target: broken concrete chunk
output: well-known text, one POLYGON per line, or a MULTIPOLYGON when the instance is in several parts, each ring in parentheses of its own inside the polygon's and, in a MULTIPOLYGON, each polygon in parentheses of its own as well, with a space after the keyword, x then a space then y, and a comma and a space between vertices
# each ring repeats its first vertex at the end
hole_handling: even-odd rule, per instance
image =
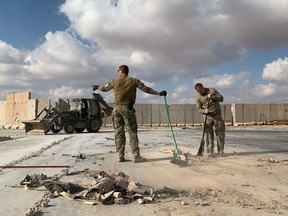
POLYGON ((104 193, 114 190, 115 190, 115 188, 114 183, 110 177, 102 177, 104 178, 100 178, 98 183, 96 183, 96 185, 92 188, 94 189, 98 189, 99 192, 104 193))
POLYGON ((50 182, 45 184, 46 190, 47 188, 50 192, 54 193, 55 191, 59 194, 64 191, 64 192, 68 192, 68 193, 72 194, 85 190, 85 188, 80 185, 71 183, 67 183, 58 181, 53 181, 55 182, 50 182))
MULTIPOLYGON (((80 199, 87 204, 95 204, 96 201, 100 202, 105 205, 116 204, 127 204, 137 200, 139 204, 143 204, 148 203, 155 201, 156 195, 154 189, 148 186, 142 185, 133 181, 129 181, 129 176, 122 172, 118 172, 114 174, 110 175, 103 170, 99 171, 92 171, 87 169, 80 172, 73 172, 73 176, 79 174, 85 171, 89 176, 93 178, 95 182, 89 187, 76 184, 68 182, 64 182, 58 181, 59 177, 56 179, 52 179, 43 174, 32 176, 27 175, 21 183, 22 184, 39 185, 39 181, 49 191, 50 197, 56 198, 60 195, 68 199, 73 200, 80 199)), ((42 200, 39 207, 44 207, 48 205, 48 201, 42 200)), ((65 170, 61 170, 62 173, 69 175, 72 173, 67 169, 65 170)), ((26 214, 33 214, 33 209, 32 209, 26 214)))

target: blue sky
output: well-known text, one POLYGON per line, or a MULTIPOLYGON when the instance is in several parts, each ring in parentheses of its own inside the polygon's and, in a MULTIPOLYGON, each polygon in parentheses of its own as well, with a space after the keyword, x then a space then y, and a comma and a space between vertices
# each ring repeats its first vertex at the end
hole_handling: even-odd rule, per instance
POLYGON ((41 38, 49 31, 65 30, 69 25, 67 18, 62 14, 58 12, 59 6, 66 0, 1 0, 0 5, 0 39, 12 45, 16 48, 21 49, 28 49, 32 50, 36 48, 41 42, 41 38))
MULTIPOLYGON (((194 90, 195 83, 201 82, 207 87, 214 87, 224 95, 224 103, 288 103, 288 77, 288 14, 288 2, 284 0, 144 0, 7 0, 0 0, 0 100, 4 100, 8 92, 32 91, 32 98, 49 98, 54 101, 59 98, 90 97, 92 92, 91 84, 105 84, 117 76, 116 72, 119 65, 126 64, 130 67, 130 74, 156 90, 168 90, 168 103, 195 103, 196 94, 194 90)), ((163 103, 163 98, 145 94, 138 91, 137 103, 163 103)), ((113 102, 113 92, 101 93, 108 102, 113 102)))

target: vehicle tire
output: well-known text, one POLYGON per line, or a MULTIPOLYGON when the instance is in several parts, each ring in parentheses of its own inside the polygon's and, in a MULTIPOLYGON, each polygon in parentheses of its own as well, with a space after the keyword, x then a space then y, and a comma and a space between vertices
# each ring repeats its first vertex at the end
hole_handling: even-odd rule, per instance
POLYGON ((52 132, 52 133, 56 134, 60 132, 62 130, 60 129, 59 129, 56 127, 55 126, 53 123, 50 128, 52 132))
POLYGON ((75 128, 75 124, 73 122, 69 122, 64 125, 64 129, 65 133, 70 134, 72 134, 74 132, 75 128))
POLYGON ((75 132, 77 133, 81 133, 86 129, 84 128, 75 128, 75 132))
POLYGON ((88 132, 94 132, 94 133, 99 131, 100 128, 102 124, 102 121, 101 120, 97 118, 94 118, 90 120, 86 129, 87 129, 88 132))

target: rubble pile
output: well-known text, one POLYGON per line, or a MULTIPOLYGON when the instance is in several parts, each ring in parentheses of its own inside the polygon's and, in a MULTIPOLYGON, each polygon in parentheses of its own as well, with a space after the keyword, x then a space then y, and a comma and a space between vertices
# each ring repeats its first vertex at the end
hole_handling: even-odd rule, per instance
MULTIPOLYGON (((45 203, 48 203, 50 198, 54 198, 62 196, 68 199, 80 201, 84 202, 85 204, 96 205, 99 203, 106 205, 117 204, 127 204, 136 201, 140 204, 144 204, 154 202, 157 196, 154 189, 148 186, 142 185, 129 180, 129 176, 122 172, 118 172, 114 174, 110 175, 103 171, 90 171, 88 169, 76 172, 70 172, 66 170, 59 176, 48 177, 43 174, 26 175, 26 176, 20 183, 20 185, 24 185, 26 190, 34 189, 43 186, 47 189, 47 193, 45 193, 45 203), (60 181, 59 178, 65 175, 76 175, 85 172, 93 173, 94 183, 89 186, 83 185, 76 183, 60 181), (49 193, 49 196, 46 194, 49 193)), ((41 210, 40 208, 48 205, 40 205, 36 203, 35 205, 28 210, 26 215, 33 215, 33 213, 41 210)), ((164 192, 162 191, 162 195, 157 197, 162 197, 164 192)))
POLYGON ((163 188, 155 190, 152 187, 143 185, 130 180, 128 175, 122 172, 117 172, 110 175, 103 171, 85 169, 80 171, 72 171, 68 169, 61 170, 61 174, 49 177, 43 174, 26 175, 26 177, 19 183, 23 186, 24 185, 26 190, 32 190, 43 186, 48 190, 43 197, 33 206, 26 212, 25 216, 31 216, 40 211, 43 207, 47 207, 50 200, 61 196, 68 199, 76 201, 80 201, 85 204, 94 205, 100 204, 109 205, 115 204, 122 205, 131 203, 135 201, 141 204, 153 203, 160 199, 164 199, 180 197, 189 197, 189 192, 185 191, 180 191, 163 186, 163 188), (69 178, 79 177, 80 181, 78 182, 60 181, 60 177, 69 178), (84 177, 89 177, 89 184, 87 184, 87 178, 84 177))

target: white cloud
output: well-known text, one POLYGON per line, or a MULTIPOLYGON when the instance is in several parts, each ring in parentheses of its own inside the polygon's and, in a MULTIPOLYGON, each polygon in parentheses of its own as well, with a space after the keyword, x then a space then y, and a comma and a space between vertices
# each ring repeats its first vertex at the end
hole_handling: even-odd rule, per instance
POLYGON ((255 88, 250 89, 250 94, 248 95, 252 98, 254 98, 254 100, 250 100, 254 103, 256 102, 267 103, 288 103, 288 96, 287 94, 288 90, 288 86, 286 85, 280 85, 276 83, 270 83, 266 84, 259 84, 254 87, 255 88))
POLYGON ((237 74, 213 74, 202 78, 196 79, 192 82, 195 84, 197 83, 201 83, 205 86, 210 87, 220 88, 224 90, 232 90, 236 88, 241 88, 245 86, 249 85, 249 79, 251 74, 248 72, 241 72, 237 74))
POLYGON ((276 94, 277 90, 277 85, 273 83, 269 83, 271 84, 262 85, 264 84, 259 84, 254 88, 253 95, 259 97, 270 97, 276 94))
POLYGON ((284 59, 280 58, 278 58, 278 60, 272 62, 265 65, 265 68, 263 69, 263 73, 262 75, 263 79, 268 80, 272 80, 278 83, 287 84, 288 84, 288 59, 286 56, 284 59))
POLYGON ((68 98, 75 98, 80 97, 86 93, 87 93, 86 89, 75 89, 69 86, 62 86, 62 87, 54 89, 50 89, 48 93, 49 97, 52 98, 60 98, 64 99, 68 98))
POLYGON ((133 52, 130 57, 131 63, 132 64, 136 66, 139 66, 147 64, 150 62, 151 62, 152 58, 150 57, 148 53, 144 52, 136 51, 137 52, 133 52))
POLYGON ((222 26, 214 22, 206 22, 209 17, 202 15, 198 9, 199 5, 196 1, 187 0, 177 1, 173 0, 161 1, 148 0, 144 1, 126 0, 128 1, 118 1, 117 8, 108 1, 85 1, 80 4, 78 0, 68 0, 61 6, 61 12, 65 13, 71 22, 71 27, 83 38, 93 41, 99 45, 103 51, 121 49, 122 55, 129 56, 133 53, 145 53, 145 56, 149 56, 150 64, 156 64, 167 65, 167 67, 176 68, 183 67, 182 72, 184 76, 191 72, 189 68, 199 68, 207 65, 208 62, 213 65, 222 63, 226 61, 242 59, 247 53, 244 48, 232 42, 224 43, 228 35, 215 33, 221 31, 222 26), (214 54, 220 50, 223 54, 214 54))
MULTIPOLYGON (((166 89, 169 94, 169 101, 175 103, 192 103, 195 98, 194 83, 201 82, 208 87, 214 87, 224 94, 226 103, 272 100, 274 95, 284 95, 285 87, 288 81, 287 57, 266 64, 261 79, 260 74, 246 67, 248 72, 242 72, 237 67, 231 72, 222 72, 218 67, 223 68, 236 62, 246 64, 245 60, 251 52, 282 48, 288 45, 287 39, 288 35, 288 2, 284 0, 184 0, 125 0, 111 1, 67 0, 61 5, 60 10, 71 22, 68 31, 47 32, 42 43, 35 49, 30 51, 17 49, 0 39, 0 70, 1 74, 0 85, 1 89, 25 90, 30 89, 39 95, 53 97, 90 96, 92 84, 103 84, 117 77, 117 69, 119 65, 126 64, 130 67, 131 75, 141 80, 145 80, 145 84, 159 90, 166 89), (270 80, 269 84, 265 84, 265 80, 270 80)), ((147 95, 140 93, 137 102, 163 102, 163 98, 147 95)), ((113 102, 112 92, 105 95, 113 102)))
POLYGON ((90 67, 92 66, 90 57, 92 53, 90 49, 69 34, 65 32, 48 32, 45 37, 45 42, 40 46, 28 55, 25 59, 26 66, 24 66, 27 72, 36 75, 41 75, 41 78, 46 80, 58 78, 63 78, 68 76, 72 78, 77 77, 85 75, 89 70, 88 66, 90 67))
POLYGON ((0 74, 1 72, 0 86, 8 91, 18 86, 20 86, 24 84, 23 79, 23 70, 22 72, 23 61, 25 57, 26 53, 26 51, 22 51, 15 48, 11 45, 6 43, 6 42, 0 40, 0 74))
POLYGON ((5 42, 1 40, 0 41, 0 62, 3 64, 18 64, 22 62, 23 61, 23 57, 25 54, 25 52, 21 52, 20 50, 15 49, 12 45, 8 44, 5 42))

